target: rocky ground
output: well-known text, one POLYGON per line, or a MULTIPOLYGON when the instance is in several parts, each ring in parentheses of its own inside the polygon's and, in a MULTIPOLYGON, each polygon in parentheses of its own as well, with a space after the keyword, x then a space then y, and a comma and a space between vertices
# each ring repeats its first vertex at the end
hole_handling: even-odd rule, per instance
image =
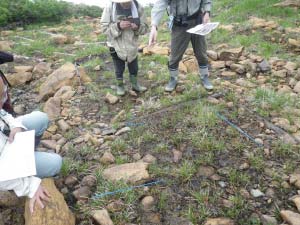
MULTIPOLYGON (((124 97, 120 98, 115 95, 113 65, 103 42, 105 38, 99 30, 98 19, 84 18, 68 20, 64 25, 36 27, 1 32, 0 49, 15 52, 15 62, 0 66, 13 86, 12 93, 15 110, 19 115, 38 109, 47 112, 52 122, 41 143, 39 151, 54 151, 65 157, 61 174, 54 181, 76 218, 76 224, 204 224, 208 225, 219 224, 229 225, 234 224, 287 224, 300 225, 300 172, 299 168, 300 116, 299 94, 300 90, 300 41, 299 18, 284 26, 278 17, 268 18, 251 16, 246 24, 237 23, 223 24, 209 39, 209 56, 211 68, 211 76, 216 89, 210 94, 202 88, 197 73, 197 65, 192 50, 188 49, 180 66, 180 83, 172 94, 163 93, 168 77, 166 62, 169 53, 168 32, 162 27, 159 45, 152 48, 145 47, 146 37, 142 39, 140 59, 140 79, 149 89, 142 95, 131 91, 124 97), (94 198, 96 193, 104 193, 158 181, 156 185, 94 198), (220 41, 220 36, 236 32, 234 43, 220 41), (250 43, 259 36, 261 43, 250 43), (235 124, 230 127, 228 120, 235 124), (81 65, 75 67, 75 61, 81 65)), ((18 200, 11 192, 2 192, 0 196, 0 224, 24 224, 24 200, 18 200)), ((297 7, 297 1, 285 1, 284 3, 297 7)))

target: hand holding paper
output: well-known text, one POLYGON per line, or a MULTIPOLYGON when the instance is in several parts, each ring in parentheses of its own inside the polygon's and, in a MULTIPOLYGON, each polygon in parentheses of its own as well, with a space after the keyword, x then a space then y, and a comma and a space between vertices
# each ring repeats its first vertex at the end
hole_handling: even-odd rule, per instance
POLYGON ((202 24, 198 25, 186 31, 189 33, 200 35, 204 36, 208 34, 212 31, 218 27, 219 23, 220 22, 212 22, 214 23, 210 23, 202 24))

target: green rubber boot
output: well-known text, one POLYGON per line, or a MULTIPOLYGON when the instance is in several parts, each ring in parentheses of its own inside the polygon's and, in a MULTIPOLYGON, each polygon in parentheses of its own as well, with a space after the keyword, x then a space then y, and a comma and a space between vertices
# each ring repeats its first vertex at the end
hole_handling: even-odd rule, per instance
POLYGON ((136 91, 137 92, 144 92, 148 89, 147 88, 139 84, 137 80, 137 76, 135 75, 130 75, 130 81, 132 86, 132 90, 136 91))
POLYGON ((125 94, 125 90, 123 80, 118 80, 117 89, 117 95, 120 96, 124 96, 125 94))
POLYGON ((170 71, 170 78, 169 82, 165 88, 166 93, 167 92, 171 92, 175 89, 177 85, 178 75, 178 70, 171 71, 170 69, 169 73, 170 71))

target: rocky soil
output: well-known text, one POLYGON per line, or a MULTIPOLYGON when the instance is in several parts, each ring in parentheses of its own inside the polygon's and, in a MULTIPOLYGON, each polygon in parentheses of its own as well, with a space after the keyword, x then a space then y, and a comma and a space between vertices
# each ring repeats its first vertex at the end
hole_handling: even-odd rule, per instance
MULTIPOLYGON (((197 76, 198 68, 192 50, 188 49, 180 65, 180 81, 176 91, 168 95, 162 90, 168 79, 165 62, 170 51, 167 41, 149 49, 144 43, 140 47, 140 80, 150 89, 142 95, 131 91, 124 97, 116 97, 112 62, 105 47, 101 47, 103 38, 97 25, 98 20, 89 18, 72 19, 63 25, 55 27, 43 27, 39 30, 32 30, 32 39, 27 30, 1 31, 0 50, 19 51, 21 46, 27 48, 35 38, 45 35, 56 49, 49 55, 41 50, 32 51, 29 57, 18 52, 14 63, 1 66, 12 86, 12 98, 16 114, 21 115, 39 108, 48 114, 52 122, 41 142, 40 151, 53 151, 63 156, 65 161, 60 175, 55 178, 56 187, 62 193, 78 224, 99 224, 103 225, 118 224, 202 224, 209 225, 258 224, 281 224, 300 225, 300 172, 299 168, 300 116, 299 94, 300 90, 300 30, 295 28, 282 28, 277 22, 251 16, 249 27, 241 27, 237 24, 225 25, 219 28, 243 33, 262 32, 266 40, 282 45, 289 59, 276 56, 265 58, 243 46, 230 46, 225 43, 210 46, 208 53, 211 69, 211 75, 215 88, 214 92, 208 93, 203 89, 197 76), (161 180, 154 186, 138 188, 100 197, 95 195, 120 190, 161 180), (96 43, 96 54, 88 48, 92 42, 96 43), (83 25, 88 27, 88 32, 82 30, 83 25), (225 118, 235 125, 229 125, 225 118), (75 61, 82 65, 76 67, 75 61)), ((0 224, 25 224, 24 209, 24 199, 17 199, 12 192, 0 192, 0 224)))

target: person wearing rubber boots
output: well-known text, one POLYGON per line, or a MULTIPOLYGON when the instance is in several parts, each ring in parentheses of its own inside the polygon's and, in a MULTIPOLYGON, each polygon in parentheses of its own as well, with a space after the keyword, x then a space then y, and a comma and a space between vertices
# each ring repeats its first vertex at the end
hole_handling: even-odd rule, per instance
POLYGON ((130 75, 130 82, 133 90, 137 92, 143 92, 147 90, 147 88, 140 85, 137 80, 138 70, 138 36, 147 33, 148 29, 143 7, 135 0, 112 0, 104 9, 101 20, 101 26, 102 30, 107 36, 107 43, 113 60, 117 82, 117 95, 121 96, 125 95, 125 91, 123 79, 123 75, 125 68, 126 61, 130 75))
POLYGON ((168 65, 170 76, 169 82, 165 88, 165 91, 172 92, 176 87, 178 78, 179 70, 178 71, 179 64, 190 42, 192 43, 193 50, 198 62, 199 68, 200 78, 204 87, 208 90, 212 90, 213 86, 209 79, 207 50, 207 46, 205 36, 187 33, 187 30, 201 23, 206 23, 210 21, 210 13, 212 4, 212 0, 157 0, 152 9, 151 16, 151 24, 152 26, 149 39, 149 46, 150 46, 156 43, 158 26, 161 19, 166 9, 168 9, 170 18, 171 40, 171 53, 169 59, 168 65))

